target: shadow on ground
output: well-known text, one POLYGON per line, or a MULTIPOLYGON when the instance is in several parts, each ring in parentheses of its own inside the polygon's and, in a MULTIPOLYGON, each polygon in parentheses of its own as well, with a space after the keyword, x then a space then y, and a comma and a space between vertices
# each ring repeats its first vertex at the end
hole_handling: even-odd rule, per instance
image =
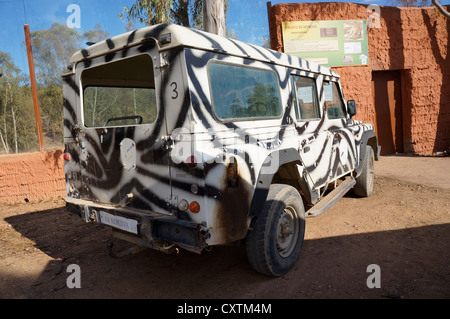
POLYGON ((287 274, 279 278, 271 278, 255 273, 247 262, 244 247, 216 247, 210 252, 199 255, 184 251, 170 256, 150 249, 114 260, 108 253, 107 242, 112 241, 116 250, 124 249, 132 245, 112 238, 109 229, 95 224, 77 224, 79 218, 68 213, 61 208, 8 217, 4 220, 23 236, 32 241, 37 249, 51 258, 37 278, 22 276, 3 278, 6 285, 0 293, 5 298, 209 298, 426 298, 450 298, 450 253, 448 247, 450 240, 450 224, 435 225, 398 230, 364 233, 305 240, 300 258, 295 267, 287 274), (70 274, 66 271, 69 264, 78 264, 81 270, 81 289, 68 289, 65 280, 70 274), (371 264, 378 264, 381 270, 381 288, 368 289, 366 282, 369 275, 366 268, 371 264), (14 293, 8 291, 8 284, 14 282, 16 289, 14 293))

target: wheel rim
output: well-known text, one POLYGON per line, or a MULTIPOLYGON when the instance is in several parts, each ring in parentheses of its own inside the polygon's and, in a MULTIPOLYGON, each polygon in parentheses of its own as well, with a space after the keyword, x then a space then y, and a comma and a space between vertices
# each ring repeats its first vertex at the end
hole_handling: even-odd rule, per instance
POLYGON ((278 253, 282 257, 289 257, 294 249, 296 245, 299 233, 298 220, 296 210, 292 206, 287 206, 282 212, 278 221, 277 227, 276 238, 276 244, 278 253))

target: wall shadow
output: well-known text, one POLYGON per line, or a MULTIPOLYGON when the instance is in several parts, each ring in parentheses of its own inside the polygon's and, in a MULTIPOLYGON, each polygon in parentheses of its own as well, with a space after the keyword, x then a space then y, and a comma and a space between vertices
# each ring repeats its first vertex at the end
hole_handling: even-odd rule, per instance
MULTIPOLYGON (((386 28, 389 42, 388 57, 389 55, 389 70, 405 70, 405 53, 404 36, 401 9, 394 7, 381 8, 381 16, 386 24, 386 28)), ((405 100, 402 101, 402 92, 407 91, 406 83, 403 83, 399 77, 397 84, 400 88, 396 87, 394 90, 394 98, 396 101, 400 101, 395 110, 395 125, 400 128, 394 132, 390 132, 390 134, 395 134, 395 142, 393 145, 393 150, 384 154, 402 152, 404 151, 404 137, 410 135, 411 126, 402 126, 403 121, 407 124, 411 122, 410 115, 411 117, 410 111, 411 105, 405 105, 405 100), (402 118, 405 114, 408 118, 402 118)))
POLYGON ((108 253, 107 244, 110 240, 118 251, 132 245, 112 238, 108 229, 96 224, 75 225, 80 218, 68 214, 59 208, 9 217, 5 220, 14 230, 35 243, 35 247, 52 258, 38 279, 24 277, 6 278, 6 283, 11 282, 22 287, 19 295, 1 292, 2 298, 77 298, 170 298, 184 299, 197 298, 271 298, 275 299, 314 298, 450 298, 450 252, 447 247, 450 240, 450 224, 435 225, 405 229, 347 235, 305 240, 300 258, 294 268, 287 274, 279 278, 271 278, 255 273, 247 261, 244 247, 217 247, 208 253, 196 254, 182 251, 178 254, 168 255, 152 250, 147 250, 114 260, 108 253), (66 287, 67 267, 72 263, 81 267, 81 289, 70 289, 66 287), (369 289, 366 284, 368 275, 367 268, 370 264, 379 264, 381 271, 381 289, 369 289))
POLYGON ((63 153, 63 149, 55 149, 50 151, 45 154, 45 162, 48 163, 53 162, 53 166, 56 167, 60 167, 63 165, 62 160, 63 153))
MULTIPOLYGON (((428 11, 422 10, 422 14, 431 42, 431 46, 433 57, 438 65, 439 65, 442 72, 442 84, 440 90, 440 98, 436 135, 433 152, 446 152, 450 155, 450 95, 449 91, 450 81, 450 55, 448 52, 448 45, 450 44, 447 37, 447 48, 445 56, 441 53, 438 39, 437 38, 437 22, 435 19, 431 19, 429 12, 436 14, 436 11, 428 11)), ((439 13, 446 21, 446 28, 448 33, 450 34, 450 20, 439 13)))

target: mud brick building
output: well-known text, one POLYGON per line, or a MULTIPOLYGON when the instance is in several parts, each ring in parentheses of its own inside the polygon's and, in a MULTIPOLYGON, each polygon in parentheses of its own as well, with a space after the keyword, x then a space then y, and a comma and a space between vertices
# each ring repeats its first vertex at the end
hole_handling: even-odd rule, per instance
MULTIPOLYGON (((402 153, 411 153, 421 155, 429 155, 447 153, 450 149, 450 64, 449 43, 450 21, 434 7, 424 8, 414 8, 380 7, 380 26, 367 29, 369 52, 369 64, 365 66, 354 66, 332 67, 340 75, 346 100, 354 99, 357 103, 358 111, 356 119, 373 123, 376 127, 383 154, 402 153)), ((268 2, 268 10, 271 45, 274 50, 283 51, 282 22, 289 21, 338 20, 368 19, 372 12, 368 12, 368 5, 349 3, 308 3, 278 4, 273 6, 268 2)))

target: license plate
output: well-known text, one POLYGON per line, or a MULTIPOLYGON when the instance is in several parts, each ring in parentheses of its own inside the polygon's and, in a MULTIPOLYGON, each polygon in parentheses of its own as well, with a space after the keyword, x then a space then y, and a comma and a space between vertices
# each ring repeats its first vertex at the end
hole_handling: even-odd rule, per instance
POLYGON ((100 222, 107 225, 129 232, 136 234, 138 233, 138 231, 137 227, 138 221, 136 220, 126 218, 119 216, 113 215, 109 213, 102 211, 100 211, 100 222))

